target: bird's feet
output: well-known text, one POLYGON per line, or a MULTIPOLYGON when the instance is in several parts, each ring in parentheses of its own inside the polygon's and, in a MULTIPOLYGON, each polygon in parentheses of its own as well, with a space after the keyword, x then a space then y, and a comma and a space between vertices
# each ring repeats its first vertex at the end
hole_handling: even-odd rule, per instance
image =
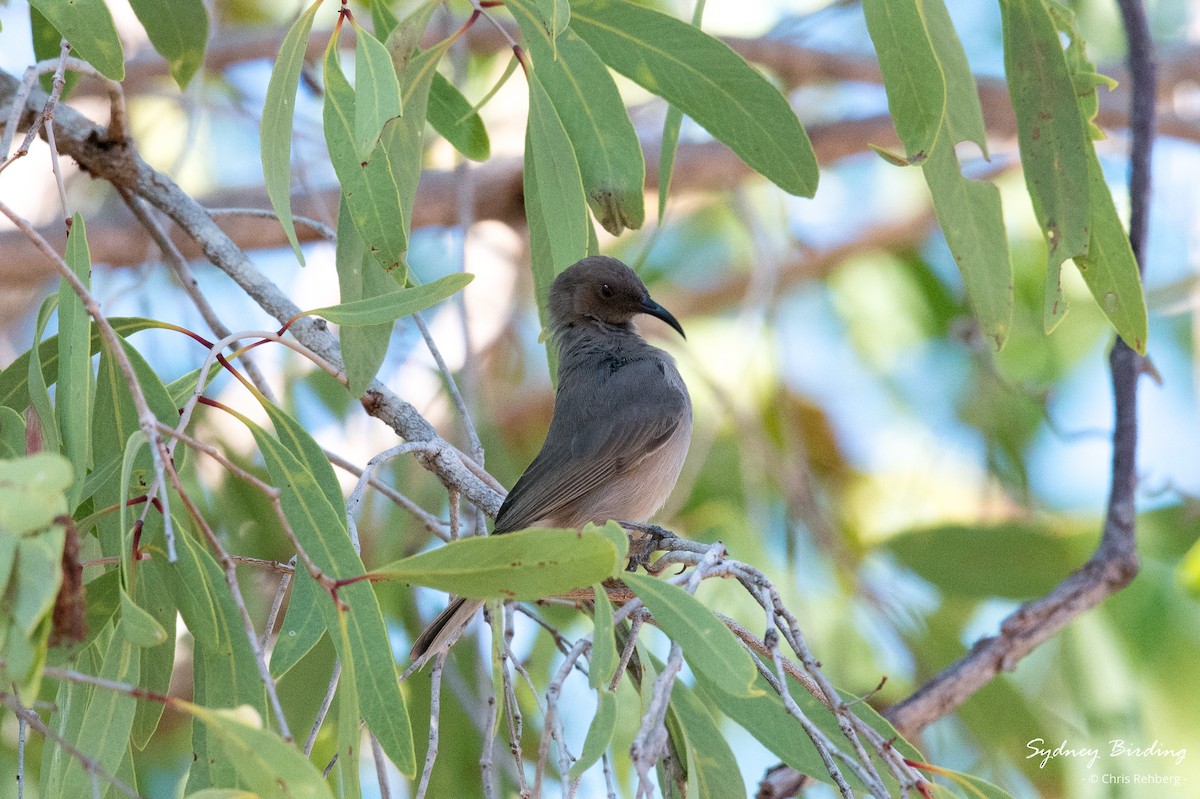
POLYGON ((674 533, 656 525, 634 522, 621 521, 622 527, 631 532, 629 551, 629 561, 626 571, 633 572, 637 571, 639 567, 646 567, 649 563, 652 555, 663 548, 663 542, 674 537, 674 533))

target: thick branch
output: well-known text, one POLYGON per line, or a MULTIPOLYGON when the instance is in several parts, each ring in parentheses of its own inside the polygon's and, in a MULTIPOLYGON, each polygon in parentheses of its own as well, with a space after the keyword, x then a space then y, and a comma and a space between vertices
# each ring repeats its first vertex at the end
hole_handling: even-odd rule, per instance
MULTIPOLYGON (((146 165, 127 142, 110 142, 106 132, 69 107, 59 107, 54 120, 56 138, 61 152, 75 159, 84 170, 142 198, 171 218, 200 248, 207 259, 233 279, 260 306, 283 324, 301 311, 283 291, 255 269, 244 252, 218 227, 206 210, 167 177, 146 165)), ((432 426, 414 408, 376 380, 362 399, 364 407, 409 441, 422 441, 435 445, 439 452, 422 460, 445 484, 458 488, 469 500, 493 515, 500 505, 500 495, 470 470, 462 456, 439 436, 432 426)), ((326 360, 341 367, 340 347, 321 321, 306 317, 297 320, 289 329, 299 341, 326 360)), ((11 98, 16 88, 16 79, 0 70, 0 98, 11 98)), ((45 104, 45 94, 36 90, 26 103, 31 112, 45 104)))

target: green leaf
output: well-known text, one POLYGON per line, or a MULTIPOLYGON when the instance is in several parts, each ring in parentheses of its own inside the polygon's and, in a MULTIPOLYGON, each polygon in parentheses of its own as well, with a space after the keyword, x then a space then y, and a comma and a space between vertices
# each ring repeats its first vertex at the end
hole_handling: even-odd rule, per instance
POLYGON ((169 581, 179 613, 199 648, 231 650, 228 643, 231 633, 223 617, 218 612, 219 603, 214 596, 214 590, 220 590, 220 586, 213 582, 213 578, 221 579, 219 567, 190 535, 177 532, 177 562, 169 566, 174 575, 169 581), (205 560, 209 561, 212 567, 207 567, 205 560))
POLYGON ((261 799, 258 795, 254 793, 240 789, 220 788, 208 788, 187 795, 186 799, 261 799))
MULTIPOLYGON (((82 480, 90 464, 92 384, 91 357, 89 350, 91 319, 82 301, 65 280, 60 280, 59 295, 59 342, 61 362, 55 399, 55 411, 65 453, 72 465, 74 474, 80 478, 72 488, 69 504, 72 508, 78 503, 82 480)), ((66 244, 65 261, 86 288, 90 285, 91 263, 84 220, 77 212, 73 218, 66 244)))
POLYGON ((209 30, 207 15, 202 0, 130 0, 131 5, 155 49, 168 61, 170 74, 181 90, 185 89, 203 61, 209 30))
MULTIPOLYGON (((92 424, 93 454, 96 462, 103 465, 116 458, 123 464, 123 471, 113 473, 108 482, 95 488, 95 503, 101 508, 123 503, 133 496, 144 495, 153 480, 153 457, 148 447, 142 447, 133 458, 126 463, 126 448, 132 436, 142 434, 127 379, 109 349, 104 347, 99 364, 92 424)), ((159 378, 137 349, 122 339, 121 346, 155 418, 163 424, 176 425, 179 419, 178 407, 159 378)), ((97 528, 104 555, 128 558, 131 552, 119 543, 129 530, 122 525, 129 511, 123 504, 120 513, 106 515, 97 520, 97 528)), ((180 470, 186 461, 186 446, 175 451, 175 466, 180 470)))
MULTIPOLYGON (((29 15, 34 55, 36 62, 59 57, 61 41, 64 37, 59 32, 34 6, 30 6, 29 15)), ((65 83, 59 100, 65 100, 81 77, 77 71, 68 70, 65 75, 65 83)), ((53 74, 42 74, 39 79, 42 88, 48 95, 53 89, 53 74)))
MULTIPOLYGON (((798 721, 790 715, 782 700, 762 677, 755 673, 754 695, 734 696, 703 673, 697 672, 697 687, 707 699, 709 707, 717 707, 729 718, 741 726, 786 764, 799 771, 826 782, 832 782, 820 757, 798 721)), ((832 740, 840 740, 842 734, 832 713, 813 697, 797 682, 789 676, 788 688, 794 700, 808 718, 832 740)), ((888 722, 868 705, 860 702, 854 705, 856 715, 886 738, 894 740, 894 745, 903 756, 915 760, 924 760, 923 756, 896 732, 888 722)), ((862 784, 850 770, 843 770, 843 774, 853 788, 862 789, 862 784)), ((892 778, 885 771, 885 779, 896 794, 900 791, 892 778)), ((858 697, 841 691, 843 700, 852 701, 858 697)))
POLYGON ((48 527, 56 517, 65 514, 68 508, 64 493, 73 481, 71 464, 58 453, 41 452, 12 460, 0 460, 0 530, 5 534, 20 535, 48 527))
POLYGON ((985 158, 988 154, 986 129, 981 108, 978 89, 962 44, 958 37, 943 0, 921 0, 925 28, 944 77, 946 102, 944 125, 949 135, 949 143, 954 144, 963 141, 971 141, 978 145, 985 158))
MULTIPOLYGON (((151 548, 148 544, 151 538, 155 539, 153 547, 155 556, 138 564, 138 576, 133 589, 133 599, 164 632, 160 644, 140 649, 140 685, 152 693, 166 694, 169 689, 175 659, 177 607, 171 585, 172 573, 166 559, 164 547, 160 546, 162 525, 161 515, 151 514, 148 518, 142 541, 145 548, 151 548)), ((139 697, 130 741, 138 750, 143 750, 156 730, 164 710, 163 702, 139 697)))
POLYGON ((486 161, 490 156, 490 141, 482 119, 458 89, 439 73, 434 73, 428 104, 428 121, 450 144, 464 156, 475 161, 486 161))
MULTIPOLYGON (((353 658, 358 682, 358 697, 364 717, 385 751, 400 771, 411 776, 417 769, 408 714, 397 680, 387 632, 378 601, 369 583, 359 581, 343 585, 338 590, 338 598, 349 609, 344 614, 351 648, 342 647, 340 612, 331 600, 321 603, 326 623, 343 664, 353 658)), ((239 419, 250 429, 262 453, 273 483, 281 489, 281 504, 297 538, 318 567, 329 577, 343 580, 362 576, 365 570, 346 533, 345 508, 332 506, 310 468, 295 455, 291 444, 283 444, 248 419, 239 415, 239 419)), ((280 434, 311 439, 303 429, 296 424, 280 434)))
MULTIPOLYGON (((21 355, 0 373, 0 405, 22 412, 30 403, 28 388, 28 374, 32 350, 21 355)), ((59 367, 59 350, 58 337, 54 336, 40 343, 37 350, 45 380, 49 385, 57 382, 59 367)), ((123 337, 150 327, 159 327, 162 323, 150 319, 113 317, 108 320, 116 332, 123 337)), ((92 355, 99 351, 101 344, 99 332, 93 326, 88 350, 92 355)))
MULTIPOLYGON (((553 49, 556 39, 565 31, 570 20, 571 10, 568 0, 533 0, 533 9, 540 27, 547 36, 552 48, 551 56, 557 58, 557 52, 553 49)), ((510 3, 509 8, 514 8, 510 3)))
POLYGON ((461 539, 429 551, 394 562, 371 573, 376 578, 398 579, 477 599, 533 600, 591 586, 614 572, 620 565, 619 553, 608 538, 594 529, 581 531, 544 528, 533 528, 518 532, 461 539))
MULTIPOLYGON (((359 751, 362 739, 360 722, 361 714, 358 699, 358 685, 354 660, 340 661, 342 667, 337 693, 338 703, 337 744, 340 772, 339 780, 343 795, 349 797, 361 796, 359 772, 359 751)), ((345 615, 339 613, 341 649, 348 652, 352 646, 349 638, 345 615)))
POLYGON ((62 572, 61 563, 66 532, 60 527, 56 527, 42 534, 24 536, 18 542, 16 559, 15 594, 10 607, 15 630, 9 632, 11 637, 15 632, 31 638, 36 629, 49 615, 62 582, 62 572))
POLYGON ((932 152, 946 112, 946 81, 929 37, 918 0, 864 0, 863 9, 868 29, 878 56, 891 115, 910 162, 921 161, 932 152))
POLYGON ((1068 45, 1065 53, 1068 67, 1071 72, 1081 115, 1088 130, 1089 137, 1097 141, 1105 138, 1104 132, 1094 122, 1099 110, 1099 102, 1097 88, 1102 85, 1111 90, 1117 86, 1117 81, 1107 76, 1097 73, 1096 66, 1088 57, 1086 51, 1086 42, 1076 26, 1075 13, 1069 8, 1056 2, 1049 2, 1047 8, 1056 28, 1068 37, 1068 45))
MULTIPOLYGON (((339 282, 340 298, 343 304, 402 291, 371 259, 367 259, 363 242, 352 222, 343 196, 340 201, 335 259, 339 282)), ((376 325, 345 325, 339 329, 339 338, 347 376, 348 388, 352 396, 359 397, 366 391, 386 356, 393 326, 391 321, 376 325)))
POLYGON ((672 687, 670 704, 679 722, 679 726, 686 738, 691 755, 689 766, 689 782, 694 782, 698 789, 696 793, 702 799, 721 799, 740 795, 746 788, 737 760, 726 739, 705 705, 692 690, 677 679, 672 687))
POLYGON ((386 39, 399 23, 399 21, 389 6, 389 0, 368 0, 375 36, 381 40, 386 39))
POLYGON ((415 189, 415 180, 402 157, 412 153, 394 153, 388 143, 389 130, 404 118, 393 119, 384 125, 380 143, 366 160, 359 158, 355 142, 356 101, 354 91, 339 66, 335 36, 331 38, 324 59, 324 77, 325 97, 323 115, 325 136, 330 158, 355 225, 367 246, 368 252, 387 272, 402 267, 407 244, 408 217, 403 212, 402 199, 415 189))
POLYGON ((390 322, 426 309, 464 288, 473 279, 473 275, 466 273, 453 273, 433 282, 370 298, 306 311, 304 315, 318 315, 339 325, 374 325, 390 322))
POLYGON ((1043 525, 1014 522, 992 525, 950 525, 906 532, 891 537, 883 545, 905 565, 949 595, 972 598, 999 597, 1022 599, 1046 594, 1074 568, 1085 562, 1094 542, 1094 535, 1070 530, 1056 530, 1043 525))
POLYGON ((597 693, 597 709, 587 732, 579 759, 571 767, 569 777, 573 780, 578 778, 593 765, 600 760, 609 746, 615 733, 618 707, 616 693, 600 689, 597 693))
POLYGON ((236 769, 238 777, 259 796, 293 799, 332 799, 332 795, 318 770, 300 750, 284 742, 278 735, 262 728, 262 720, 256 710, 248 706, 241 706, 231 710, 218 710, 178 700, 177 705, 203 723, 209 734, 209 742, 221 750, 236 769))
POLYGON ((121 608, 121 623, 124 628, 124 634, 128 642, 132 645, 139 648, 156 646, 166 641, 166 631, 151 614, 136 604, 125 591, 121 590, 120 594, 121 608))
MULTIPOLYGON (((92 686, 64 681, 59 684, 54 697, 55 710, 48 721, 54 731, 65 741, 79 740, 79 732, 88 701, 93 690, 92 686)), ((55 746, 46 749, 41 765, 40 796, 62 796, 62 782, 68 762, 73 759, 63 747, 55 746)), ((75 670, 94 675, 99 670, 97 647, 87 646, 81 650, 74 665, 75 670)))
MULTIPOLYGON (((136 710, 136 699, 122 691, 98 687, 92 693, 83 716, 78 739, 72 742, 96 761, 105 772, 114 774, 127 754, 130 735, 136 710)), ((110 639, 98 676, 103 680, 120 683, 138 684, 140 663, 137 650, 126 635, 128 624, 122 621, 110 639)), ((91 795, 92 776, 84 770, 77 759, 72 758, 67 766, 61 796, 83 797, 91 795)))
POLYGON ((603 585, 596 583, 593 587, 594 597, 594 624, 593 641, 589 666, 589 683, 592 688, 599 689, 607 688, 615 673, 620 657, 616 645, 613 623, 613 608, 603 585))
POLYGON ((390 55, 384 44, 359 26, 355 18, 350 17, 356 34, 354 143, 359 159, 365 159, 370 155, 378 141, 384 125, 388 120, 402 115, 400 88, 390 55))
POLYGON ((327 630, 319 603, 329 601, 312 578, 302 566, 294 574, 289 601, 275 646, 271 654, 269 666, 271 676, 278 680, 315 647, 327 630))
POLYGON ((103 0, 30 0, 30 5, 37 9, 70 43, 75 55, 89 63, 104 75, 117 82, 125 78, 122 46, 112 16, 103 0))
POLYGON ((9 407, 0 405, 0 460, 23 457, 26 451, 25 431, 26 427, 24 419, 21 415, 9 407))
MULTIPOLYGON (((41 350, 40 346, 30 351, 33 357, 26 362, 27 367, 26 371, 28 391, 28 400, 34 411, 39 424, 43 450, 56 453, 61 451, 61 438, 49 393, 47 381, 39 360, 41 350)), ((57 304, 57 295, 50 295, 43 303, 39 310, 34 341, 39 342, 52 313, 57 304)))
POLYGON ((513 0, 506 5, 513 13, 529 46, 537 79, 548 95, 573 147, 587 201, 602 226, 615 236, 625 228, 640 228, 644 220, 644 198, 645 166, 640 143, 616 86, 604 64, 591 48, 573 31, 568 29, 559 36, 548 31, 533 0, 513 0))
POLYGON ((1140 354, 1145 354, 1148 334, 1147 309, 1138 267, 1128 236, 1121 222, 1097 157, 1089 143, 1089 206, 1091 210, 1089 247, 1086 255, 1078 255, 1073 259, 1097 303, 1126 344, 1140 354))
POLYGON ((573 3, 571 26, 610 67, 676 106, 737 153, 750 166, 789 193, 810 197, 815 193, 819 170, 808 137, 788 102, 774 86, 723 43, 681 21, 626 0, 587 0, 573 3))
POLYGON ((951 252, 959 268, 978 319, 980 330, 993 341, 997 349, 1003 346, 1010 328, 1013 298, 1013 277, 999 190, 993 183, 970 180, 961 174, 958 160, 951 142, 940 142, 921 166, 933 200, 935 211, 951 252))
POLYGON ((1043 316, 1047 333, 1060 322, 1067 309, 1061 290, 1060 274, 1062 261, 1086 252, 1089 241, 1089 206, 1083 199, 1089 197, 1087 152, 1090 145, 1058 33, 1042 1, 1001 0, 1006 75, 1018 125, 1018 141, 1027 188, 1048 245, 1048 271, 1043 316))
MULTIPOLYGON (((573 147, 559 116, 535 72, 527 72, 530 106, 525 142, 524 177, 525 208, 530 230, 532 267, 537 305, 543 328, 549 324, 548 303, 550 286, 557 274, 586 255, 588 218, 584 191, 573 147)), ((555 354, 547 343, 552 365, 555 354)))
POLYGON ((621 577, 651 612, 661 629, 674 641, 682 645, 685 658, 694 671, 703 672, 724 690, 739 696, 751 695, 757 670, 752 660, 736 637, 696 598, 682 589, 659 579, 639 574, 626 574, 621 577))
POLYGON ((309 37, 315 15, 322 1, 316 0, 294 23, 283 40, 269 81, 265 98, 260 129, 260 150, 266 187, 273 208, 301 264, 304 260, 295 230, 291 207, 291 142, 296 93, 309 37))

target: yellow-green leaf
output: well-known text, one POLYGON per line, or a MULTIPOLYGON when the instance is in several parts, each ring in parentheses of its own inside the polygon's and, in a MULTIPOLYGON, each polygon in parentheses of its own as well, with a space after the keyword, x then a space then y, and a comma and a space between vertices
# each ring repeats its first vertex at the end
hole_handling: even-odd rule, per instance
POLYGON ((542 528, 534 528, 504 535, 472 537, 450 542, 444 546, 388 564, 372 573, 375 578, 398 579, 477 599, 533 600, 591 586, 614 572, 620 565, 619 553, 609 538, 593 528, 582 531, 542 528))

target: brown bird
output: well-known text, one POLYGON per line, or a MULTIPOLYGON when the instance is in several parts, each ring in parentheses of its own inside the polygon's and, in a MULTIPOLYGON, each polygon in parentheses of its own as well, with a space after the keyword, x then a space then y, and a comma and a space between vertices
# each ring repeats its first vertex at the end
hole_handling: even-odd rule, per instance
MULTIPOLYGON (((631 321, 640 313, 658 317, 684 336, 682 327, 674 316, 653 300, 634 270, 612 257, 594 256, 581 260, 557 275, 549 295, 550 329, 558 349, 558 385, 551 425, 541 450, 507 496, 497 514, 493 535, 534 527, 579 528, 590 522, 599 524, 610 520, 644 522, 662 507, 676 483, 690 443, 692 420, 690 397, 670 355, 646 342, 631 321)), ((422 664, 448 649, 484 604, 481 600, 458 598, 423 631, 410 652, 413 662, 422 664)))

